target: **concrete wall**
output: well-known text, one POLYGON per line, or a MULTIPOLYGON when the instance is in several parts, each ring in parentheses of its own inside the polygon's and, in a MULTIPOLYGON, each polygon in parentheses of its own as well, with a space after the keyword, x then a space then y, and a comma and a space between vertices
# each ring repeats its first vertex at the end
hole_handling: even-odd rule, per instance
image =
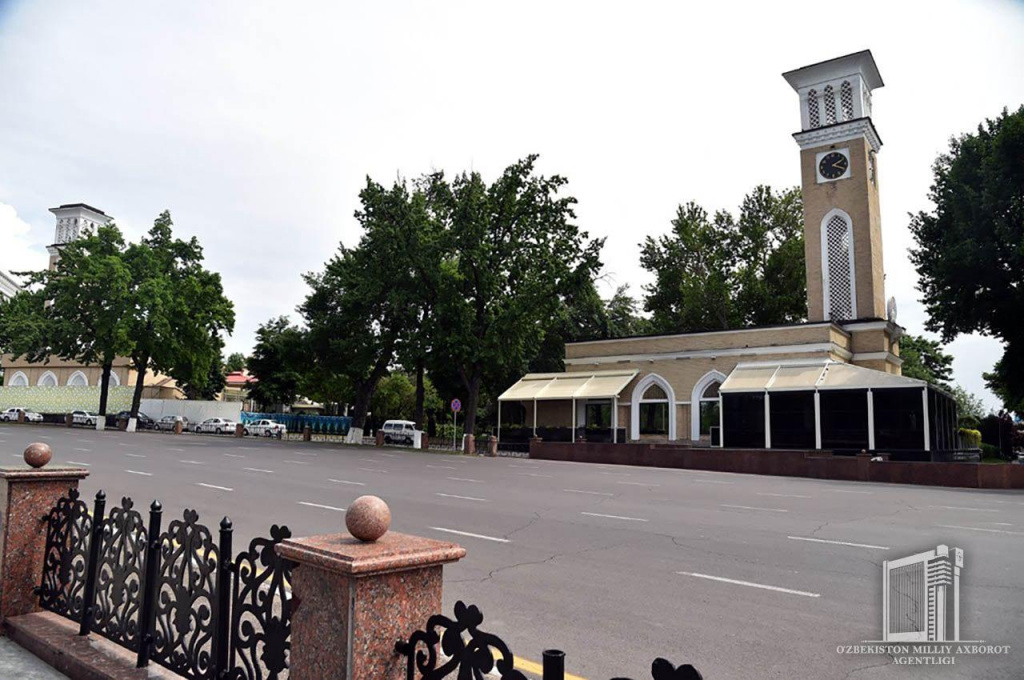
POLYGON ((186 417, 193 424, 209 418, 218 417, 239 421, 242 402, 198 401, 171 399, 142 399, 139 410, 155 420, 167 415, 180 415, 186 417))
POLYGON ((806 451, 739 449, 693 449, 675 446, 634 443, 626 444, 530 442, 530 458, 548 460, 690 469, 753 474, 952 487, 1006 489, 1024 489, 1024 465, 988 465, 972 463, 905 462, 870 462, 870 456, 841 457, 806 451))
MULTIPOLYGON (((98 411, 100 398, 100 386, 72 387, 67 386, 49 387, 32 386, 26 387, 16 387, 2 386, 0 390, 0 410, 15 407, 22 407, 43 414, 64 414, 75 410, 98 411)), ((130 408, 132 397, 132 387, 109 387, 107 411, 110 415, 130 408)))

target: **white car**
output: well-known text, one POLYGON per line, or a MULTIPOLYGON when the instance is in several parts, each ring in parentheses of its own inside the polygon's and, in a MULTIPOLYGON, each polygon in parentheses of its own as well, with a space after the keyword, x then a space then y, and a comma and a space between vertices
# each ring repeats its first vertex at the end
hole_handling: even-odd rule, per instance
POLYGON ((194 431, 198 433, 233 434, 236 428, 236 424, 234 421, 222 418, 209 418, 195 425, 194 431))
POLYGON ((89 412, 82 410, 75 410, 71 412, 72 418, 72 423, 76 425, 83 425, 95 427, 98 418, 98 414, 93 412, 89 412))
POLYGON ((180 422, 184 430, 189 429, 189 424, 187 418, 179 415, 167 415, 164 416, 154 423, 154 429, 159 431, 160 430, 173 431, 176 423, 180 422))
POLYGON ((394 420, 387 420, 381 429, 384 434, 384 442, 388 444, 397 443, 411 445, 414 443, 415 430, 415 425, 412 421, 394 420))
POLYGON ((19 413, 25 413, 25 422, 42 422, 43 418, 42 415, 36 412, 19 407, 12 407, 0 413, 0 420, 7 422, 17 422, 19 418, 19 413))
POLYGON ((282 436, 286 433, 287 429, 285 425, 268 419, 261 419, 245 424, 243 432, 246 435, 273 437, 278 436, 282 436))

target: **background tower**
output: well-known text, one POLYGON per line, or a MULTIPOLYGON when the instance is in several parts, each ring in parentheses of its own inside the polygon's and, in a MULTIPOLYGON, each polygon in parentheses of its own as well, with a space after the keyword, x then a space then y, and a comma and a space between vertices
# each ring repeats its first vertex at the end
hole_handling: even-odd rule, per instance
POLYGON ((883 83, 870 51, 863 51, 787 72, 783 75, 800 96, 802 130, 793 135, 801 149, 801 168, 804 208, 808 306, 809 321, 843 321, 886 318, 881 230, 878 195, 878 172, 876 155, 881 146, 881 141, 871 121, 871 92, 883 83))
POLYGON ((78 239, 87 229, 95 229, 99 226, 105 225, 114 219, 110 216, 106 215, 103 211, 83 203, 65 204, 49 210, 56 216, 55 238, 53 244, 47 247, 50 256, 49 267, 52 271, 59 259, 61 247, 66 244, 78 239))

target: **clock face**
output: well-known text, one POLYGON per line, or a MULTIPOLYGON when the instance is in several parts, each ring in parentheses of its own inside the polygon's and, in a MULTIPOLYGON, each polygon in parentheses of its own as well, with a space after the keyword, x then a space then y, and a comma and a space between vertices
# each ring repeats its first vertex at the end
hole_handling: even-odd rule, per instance
POLYGON ((825 179, 832 180, 842 177, 847 171, 849 167, 849 161, 846 155, 833 151, 823 156, 820 161, 818 170, 820 175, 825 179))

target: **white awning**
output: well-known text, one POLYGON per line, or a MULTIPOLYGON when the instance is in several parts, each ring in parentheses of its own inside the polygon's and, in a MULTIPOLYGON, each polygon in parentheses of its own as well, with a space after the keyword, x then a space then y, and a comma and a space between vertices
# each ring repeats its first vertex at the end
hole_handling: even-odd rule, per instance
POLYGON ((928 385, 924 381, 891 374, 851 364, 829 360, 810 360, 806 361, 779 363, 739 363, 720 387, 721 393, 790 391, 803 390, 857 389, 878 388, 923 388, 928 385))
POLYGON ((597 399, 617 397, 640 371, 635 370, 611 370, 605 371, 531 374, 527 374, 500 396, 499 401, 567 400, 572 399, 597 399))

